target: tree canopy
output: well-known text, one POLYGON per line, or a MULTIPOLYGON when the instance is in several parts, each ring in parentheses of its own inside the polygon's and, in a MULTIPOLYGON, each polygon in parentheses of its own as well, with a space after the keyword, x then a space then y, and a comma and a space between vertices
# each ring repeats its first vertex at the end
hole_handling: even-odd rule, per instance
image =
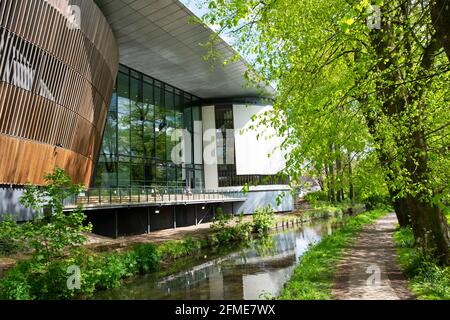
MULTIPOLYGON (((330 178, 328 184, 335 187, 349 176, 353 182, 352 165, 361 169, 358 179, 367 183, 371 177, 363 178, 364 168, 377 169, 365 171, 387 187, 401 225, 411 225, 418 243, 443 264, 449 264, 449 232, 443 209, 449 200, 450 176, 450 138, 449 87, 450 25, 448 21, 450 2, 446 0, 419 1, 415 0, 334 0, 205 0, 211 10, 202 18, 205 23, 219 27, 222 33, 231 33, 236 40, 235 44, 241 54, 251 58, 253 68, 258 73, 249 72, 249 79, 263 81, 276 87, 277 91, 273 112, 267 114, 259 121, 272 123, 282 136, 286 136, 284 147, 289 150, 287 171, 294 178, 301 176, 305 169, 319 175, 325 172, 330 178)), ((209 45, 214 48, 214 38, 209 45)))

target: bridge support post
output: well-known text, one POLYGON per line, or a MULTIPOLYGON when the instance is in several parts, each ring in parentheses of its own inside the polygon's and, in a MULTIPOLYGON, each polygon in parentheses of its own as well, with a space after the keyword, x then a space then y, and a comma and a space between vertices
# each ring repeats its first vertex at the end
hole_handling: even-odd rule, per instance
POLYGON ((119 234, 118 221, 118 209, 115 209, 115 238, 117 239, 119 234))
POLYGON ((173 206, 173 221, 174 229, 178 228, 177 227, 176 214, 176 206, 173 206))
POLYGON ((150 234, 151 232, 151 221, 150 223, 151 219, 150 212, 150 207, 147 207, 147 234, 150 234))
POLYGON ((198 209, 197 205, 194 205, 195 221, 195 225, 198 226, 198 209))

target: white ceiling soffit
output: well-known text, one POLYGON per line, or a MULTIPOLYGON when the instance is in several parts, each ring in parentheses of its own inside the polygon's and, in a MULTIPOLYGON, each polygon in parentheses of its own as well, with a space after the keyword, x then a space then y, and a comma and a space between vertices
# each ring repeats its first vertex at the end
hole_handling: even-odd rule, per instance
MULTIPOLYGON (((223 66, 219 65, 212 69, 212 61, 204 61, 205 50, 199 43, 206 43, 213 31, 199 24, 193 24, 188 21, 188 17, 195 15, 177 0, 95 0, 109 22, 113 30, 120 48, 120 59, 121 63, 202 98, 250 97, 259 95, 259 89, 244 87, 245 83, 244 74, 248 67, 243 60, 223 66)), ((224 57, 230 57, 234 55, 234 50, 223 40, 219 47, 224 57)), ((273 90, 269 87, 264 95, 273 95, 273 90)))

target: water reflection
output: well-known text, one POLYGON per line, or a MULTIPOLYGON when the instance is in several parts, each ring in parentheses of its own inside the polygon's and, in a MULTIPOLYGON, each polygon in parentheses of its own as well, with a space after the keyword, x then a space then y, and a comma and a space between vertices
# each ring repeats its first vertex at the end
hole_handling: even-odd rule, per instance
POLYGON ((277 233, 253 243, 247 248, 213 258, 202 258, 196 265, 185 270, 168 276, 161 277, 156 274, 138 277, 119 288, 98 293, 94 299, 122 299, 161 300, 165 299, 180 300, 255 300, 277 296, 285 283, 289 280, 296 265, 311 245, 321 240, 323 236, 330 234, 339 226, 336 222, 329 220, 306 225, 299 228, 277 233))

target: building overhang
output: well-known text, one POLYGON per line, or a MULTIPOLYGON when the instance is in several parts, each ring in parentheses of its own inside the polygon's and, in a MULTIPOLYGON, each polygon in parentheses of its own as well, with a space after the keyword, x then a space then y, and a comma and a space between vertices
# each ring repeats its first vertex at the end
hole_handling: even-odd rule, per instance
MULTIPOLYGON (((214 33, 212 30, 198 23, 191 23, 190 18, 196 16, 178 0, 95 0, 107 19, 113 30, 119 46, 121 63, 204 99, 237 97, 272 96, 275 91, 270 87, 266 87, 262 90, 255 87, 247 87, 244 75, 250 66, 242 59, 223 66, 222 61, 205 61, 206 48, 200 45, 207 42, 214 33)), ((233 48, 220 38, 217 48, 222 58, 229 59, 235 55, 233 48)))

